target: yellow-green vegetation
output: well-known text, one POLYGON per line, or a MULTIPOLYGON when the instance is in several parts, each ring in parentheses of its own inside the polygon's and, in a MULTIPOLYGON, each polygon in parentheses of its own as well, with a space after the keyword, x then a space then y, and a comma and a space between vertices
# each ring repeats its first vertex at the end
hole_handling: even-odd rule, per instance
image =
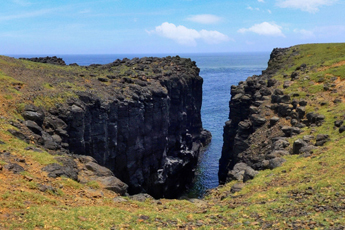
MULTIPOLYGON (((202 200, 148 200, 140 202, 129 199, 119 202, 112 201, 117 196, 114 192, 101 189, 95 181, 84 185, 66 178, 51 179, 39 170, 44 165, 55 162, 54 157, 45 152, 24 151, 28 144, 11 137, 7 130, 9 125, 2 119, 0 123, 0 139, 7 143, 0 146, 0 152, 7 151, 18 157, 25 158, 28 165, 26 173, 12 174, 4 170, 0 171, 0 205, 0 229, 91 229, 142 229, 192 229, 196 228, 205 229, 335 229, 345 226, 345 155, 344 151, 345 141, 345 134, 334 128, 334 121, 344 119, 345 105, 342 101, 345 95, 345 44, 311 44, 292 47, 282 61, 287 65, 276 73, 275 78, 282 82, 290 80, 290 75, 302 64, 307 64, 308 72, 299 70, 299 77, 284 91, 295 95, 293 99, 305 99, 308 103, 307 112, 315 112, 325 116, 325 121, 322 126, 304 128, 302 134, 294 137, 291 141, 309 134, 329 134, 331 141, 319 148, 309 157, 302 157, 295 155, 283 157, 287 160, 281 167, 270 170, 261 171, 253 180, 247 182, 242 191, 233 194, 229 191, 236 182, 232 182, 213 190, 202 200), (57 188, 57 192, 41 191, 39 184, 45 184, 57 188), (324 84, 330 84, 329 89, 325 89, 324 84), (333 101, 340 98, 338 102, 333 101)), ((8 58, 0 57, 0 68, 26 65, 34 70, 67 71, 62 67, 32 63, 27 61, 8 61, 8 58)), ((78 82, 71 84, 65 79, 56 85, 42 81, 41 89, 54 92, 58 85, 73 90, 78 90, 93 78, 86 76, 78 82)), ((73 72, 82 72, 84 67, 66 67, 73 72)), ((7 118, 13 115, 11 110, 0 111, 7 118)), ((43 104, 56 99, 49 99, 44 97, 38 100, 43 104)), ((19 98, 5 98, 7 103, 19 98)), ((2 169, 6 163, 1 159, 0 165, 2 169)), ((5 97, 1 90, 0 100, 5 97)), ((58 80, 62 75, 56 74, 58 80)), ((9 82, 14 80, 8 77, 9 82)))

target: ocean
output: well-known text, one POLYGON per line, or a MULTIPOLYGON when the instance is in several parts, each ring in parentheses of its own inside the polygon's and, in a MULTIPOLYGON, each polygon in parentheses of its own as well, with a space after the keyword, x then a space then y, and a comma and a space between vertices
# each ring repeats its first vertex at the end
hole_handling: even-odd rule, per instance
MULTIPOLYGON (((193 187, 189 193, 190 197, 200 197, 208 190, 218 186, 218 164, 222 149, 223 139, 223 127, 229 116, 229 111, 230 89, 231 85, 236 85, 241 81, 245 80, 249 76, 261 74, 261 71, 267 68, 267 63, 269 59, 270 52, 258 52, 254 53, 230 53, 186 54, 179 54, 180 57, 190 58, 195 61, 200 69, 200 76, 204 79, 203 90, 203 103, 201 112, 202 116, 203 127, 211 132, 213 137, 211 143, 200 158, 196 179, 193 187)), ((106 64, 112 62, 117 59, 140 57, 150 56, 164 57, 171 54, 141 54, 137 55, 133 54, 115 54, 113 55, 55 55, 62 58, 67 64, 76 63, 80 65, 101 64, 106 64)), ((37 55, 9 55, 17 58, 22 57, 36 57, 37 55)), ((41 57, 53 55, 39 55, 41 57)))

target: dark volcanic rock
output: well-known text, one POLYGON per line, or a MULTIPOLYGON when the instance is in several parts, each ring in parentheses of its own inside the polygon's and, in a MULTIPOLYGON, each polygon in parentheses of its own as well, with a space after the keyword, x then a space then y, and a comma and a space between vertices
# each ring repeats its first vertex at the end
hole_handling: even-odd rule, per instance
MULTIPOLYGON (((108 81, 112 86, 98 83, 100 89, 106 96, 100 97, 97 93, 85 92, 78 92, 78 98, 69 98, 66 103, 46 111, 31 105, 25 107, 23 115, 29 128, 35 133, 37 142, 50 150, 57 150, 74 154, 91 156, 101 165, 111 170, 115 177, 127 184, 129 194, 142 193, 148 193, 157 198, 161 197, 174 198, 178 196, 187 189, 193 179, 199 155, 204 146, 210 142, 211 134, 202 128, 200 111, 202 103, 202 88, 203 80, 199 75, 199 70, 191 60, 177 57, 162 58, 124 59, 105 65, 91 65, 87 68, 92 70, 108 68, 123 65, 130 68, 125 72, 126 76, 112 76, 105 78, 95 78, 103 82, 108 81), (139 74, 139 72, 154 68, 158 70, 155 75, 139 74), (120 89, 114 92, 114 87, 120 89)), ((65 175, 75 178, 62 165, 54 164, 44 168, 52 177, 65 175)), ((243 90, 244 94, 238 97, 239 102, 252 100, 252 95, 243 90)), ((88 163, 87 170, 92 171, 93 163, 88 163)), ((262 92, 267 95, 269 90, 263 88, 262 92)))
MULTIPOLYGON (((43 57, 27 58, 19 58, 19 59, 32 61, 35 62, 46 63, 48 64, 61 65, 63 66, 67 64, 62 60, 64 59, 60 58, 59 58, 55 56, 51 57, 47 56, 48 57, 43 57)), ((77 65, 75 64, 70 64, 73 65, 77 65)))
POLYGON ((78 179, 78 169, 76 164, 73 160, 72 158, 66 157, 57 157, 56 160, 63 164, 62 165, 55 163, 50 164, 41 169, 43 170, 41 171, 45 171, 47 172, 49 177, 57 178, 58 177, 64 176, 71 179, 76 180, 78 179))
POLYGON ((3 167, 6 169, 14 173, 15 174, 17 174, 21 172, 25 171, 23 167, 15 163, 10 163, 8 164, 7 164, 3 167))
POLYGON ((327 142, 331 139, 330 138, 329 135, 323 134, 318 134, 316 137, 316 141, 315 146, 322 146, 327 142))
POLYGON ((301 152, 300 150, 304 147, 308 146, 308 144, 304 141, 300 139, 298 139, 293 143, 293 147, 292 154, 300 154, 301 152))

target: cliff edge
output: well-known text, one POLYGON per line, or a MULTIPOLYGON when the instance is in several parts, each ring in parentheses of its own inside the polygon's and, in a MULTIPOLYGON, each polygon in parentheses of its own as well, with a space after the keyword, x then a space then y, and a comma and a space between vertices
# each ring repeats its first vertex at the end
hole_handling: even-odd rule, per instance
POLYGON ((199 155, 202 149, 210 140, 210 133, 202 128, 200 111, 202 103, 202 86, 203 80, 199 75, 199 70, 193 61, 178 57, 162 58, 140 58, 118 60, 105 65, 93 64, 89 66, 58 66, 62 61, 56 58, 35 58, 27 60, 18 60, 2 57, 2 63, 9 62, 0 66, 3 73, 16 83, 11 87, 17 92, 17 109, 24 120, 13 121, 15 128, 8 130, 14 135, 28 142, 37 144, 54 153, 91 156, 101 165, 111 170, 116 177, 127 184, 129 194, 148 193, 157 198, 162 197, 173 198, 185 191, 192 182, 199 155))

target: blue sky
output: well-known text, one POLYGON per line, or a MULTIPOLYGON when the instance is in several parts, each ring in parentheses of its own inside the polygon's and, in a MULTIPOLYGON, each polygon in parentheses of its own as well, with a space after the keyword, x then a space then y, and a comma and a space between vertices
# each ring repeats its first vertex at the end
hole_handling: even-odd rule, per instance
POLYGON ((339 0, 207 0, 97 0, 0 0, 0 54, 100 54, 149 53, 186 53, 270 51, 276 47, 285 47, 305 43, 344 42, 345 34, 345 1, 339 0))

